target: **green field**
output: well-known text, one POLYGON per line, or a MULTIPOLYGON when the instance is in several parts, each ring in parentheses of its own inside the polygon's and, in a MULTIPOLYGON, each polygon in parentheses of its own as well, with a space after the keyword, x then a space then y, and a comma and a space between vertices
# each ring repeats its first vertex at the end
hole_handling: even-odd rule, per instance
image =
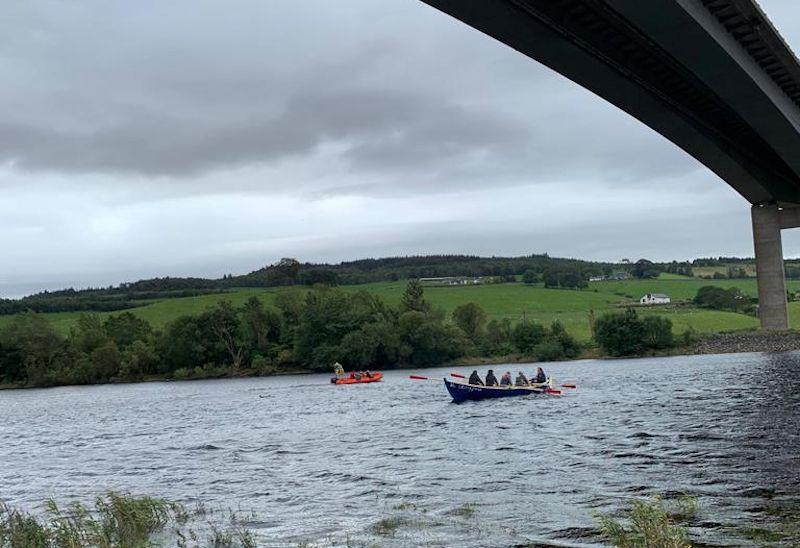
MULTIPOLYGON (((529 286, 518 283, 490 285, 447 287, 425 287, 426 297, 435 306, 449 311, 466 302, 476 302, 484 308, 491 319, 509 318, 515 321, 526 318, 544 323, 559 319, 571 333, 582 340, 590 338, 589 315, 590 309, 597 316, 607 311, 616 310, 648 293, 665 293, 675 301, 689 301, 701 286, 712 284, 723 287, 737 287, 753 297, 757 294, 755 279, 733 280, 704 280, 673 275, 663 275, 659 279, 593 282, 585 290, 566 290, 546 289, 539 285, 529 286)), ((224 298, 239 306, 252 296, 257 296, 268 305, 272 303, 276 294, 283 291, 304 291, 296 288, 270 288, 264 289, 244 288, 220 294, 164 300, 132 309, 133 313, 160 328, 181 315, 199 313, 224 298)), ((757 319, 736 313, 703 310, 680 304, 643 309, 641 313, 665 315, 673 321, 675 333, 679 333, 688 328, 707 333, 757 327, 757 319)), ((366 290, 379 296, 390 304, 398 304, 406 283, 401 281, 343 287, 348 291, 366 290)), ((46 314, 59 332, 67 334, 81 312, 46 314)), ((800 303, 790 303, 791 326, 800 328, 800 303)), ((788 281, 786 286, 795 291, 800 290, 800 281, 788 281)), ((12 316, 0 316, 0 327, 12 320, 12 316)))

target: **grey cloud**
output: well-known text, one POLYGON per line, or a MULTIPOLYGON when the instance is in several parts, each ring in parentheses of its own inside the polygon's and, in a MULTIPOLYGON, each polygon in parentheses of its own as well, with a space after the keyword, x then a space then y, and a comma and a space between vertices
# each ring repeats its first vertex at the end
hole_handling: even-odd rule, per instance
POLYGON ((22 169, 79 172, 113 172, 155 176, 191 176, 210 170, 269 161, 287 156, 310 154, 325 141, 343 142, 346 146, 345 156, 355 169, 416 169, 456 156, 509 144, 526 134, 513 122, 476 115, 435 98, 421 97, 412 93, 373 91, 350 91, 317 95, 305 94, 290 98, 283 112, 273 118, 232 123, 146 114, 134 117, 115 127, 70 131, 0 123, 0 159, 22 169))
MULTIPOLYGON (((693 161, 647 129, 544 68, 434 10, 414 2, 291 2, 263 3, 243 0, 224 8, 213 3, 196 3, 191 25, 184 23, 180 5, 145 3, 138 8, 88 2, 74 5, 33 2, 23 8, 6 7, 17 31, 0 42, 0 58, 17 67, 39 66, 34 89, 13 83, 0 92, 0 103, 20 108, 0 107, 0 161, 22 171, 174 178, 176 184, 215 172, 291 159, 313 161, 321 145, 334 145, 345 170, 352 175, 373 177, 369 184, 334 184, 349 192, 358 187, 373 194, 529 184, 539 179, 581 181, 587 177, 634 186, 654 176, 676 176, 698 169, 693 161), (27 32, 40 38, 30 43, 19 38, 27 32)), ((285 181, 262 181, 259 191, 285 190, 285 181)), ((330 194, 330 188, 305 189, 330 194)), ((197 192, 209 190, 198 183, 197 192)))
MULTIPOLYGON (((750 254, 748 207, 727 185, 662 137, 581 88, 518 53, 415 0, 232 0, 197 0, 110 2, 103 0, 28 0, 0 3, 0 65, 3 71, 0 104, 0 232, 9 236, 0 240, 0 283, 29 287, 34 279, 50 287, 114 282, 156 275, 210 275, 246 271, 285 256, 322 260, 434 252, 508 254, 547 251, 553 254, 612 259, 622 256, 681 257, 697 254, 750 254)), ((797 0, 760 0, 791 45, 800 42, 797 0)), ((800 231, 784 238, 787 257, 800 250, 800 231)))

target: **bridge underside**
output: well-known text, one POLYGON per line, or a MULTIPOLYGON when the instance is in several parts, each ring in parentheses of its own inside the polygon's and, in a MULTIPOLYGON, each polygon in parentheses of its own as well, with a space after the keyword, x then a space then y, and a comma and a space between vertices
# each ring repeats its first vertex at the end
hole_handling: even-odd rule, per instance
POLYGON ((800 225, 800 218, 780 210, 800 205, 800 65, 763 13, 752 0, 475 0, 422 0, 428 4, 464 22, 558 72, 645 123, 707 166, 755 206, 752 215, 763 327, 787 328, 786 299, 779 229, 800 225))

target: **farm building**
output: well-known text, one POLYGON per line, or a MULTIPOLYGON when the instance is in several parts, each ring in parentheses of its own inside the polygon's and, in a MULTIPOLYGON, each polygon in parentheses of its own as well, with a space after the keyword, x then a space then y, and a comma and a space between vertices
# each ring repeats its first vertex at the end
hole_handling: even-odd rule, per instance
POLYGON ((663 294, 645 294, 640 300, 640 304, 645 305, 667 304, 671 302, 670 296, 663 294))
POLYGON ((483 280, 479 277, 427 277, 425 278, 419 278, 420 283, 424 285, 441 285, 448 286, 471 285, 479 285, 483 283, 483 280))

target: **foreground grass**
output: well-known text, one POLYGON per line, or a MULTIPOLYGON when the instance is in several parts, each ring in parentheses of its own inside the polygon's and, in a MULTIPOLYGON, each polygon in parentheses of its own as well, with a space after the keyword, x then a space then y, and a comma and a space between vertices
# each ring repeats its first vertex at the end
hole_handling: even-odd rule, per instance
POLYGON ((649 500, 633 500, 627 514, 627 524, 607 516, 600 516, 598 520, 603 536, 613 545, 620 548, 688 548, 692 546, 687 527, 679 523, 695 517, 697 506, 693 498, 685 497, 669 505, 659 498, 649 500))
POLYGON ((191 522, 200 515, 206 516, 209 512, 205 508, 190 514, 182 505, 155 498, 113 492, 109 492, 95 500, 94 507, 90 508, 78 502, 62 507, 52 500, 45 502, 45 516, 39 517, 0 504, 0 548, 137 548, 151 546, 159 546, 235 548, 254 548, 257 544, 252 533, 241 527, 219 528, 210 522, 203 525, 198 533, 191 522))

